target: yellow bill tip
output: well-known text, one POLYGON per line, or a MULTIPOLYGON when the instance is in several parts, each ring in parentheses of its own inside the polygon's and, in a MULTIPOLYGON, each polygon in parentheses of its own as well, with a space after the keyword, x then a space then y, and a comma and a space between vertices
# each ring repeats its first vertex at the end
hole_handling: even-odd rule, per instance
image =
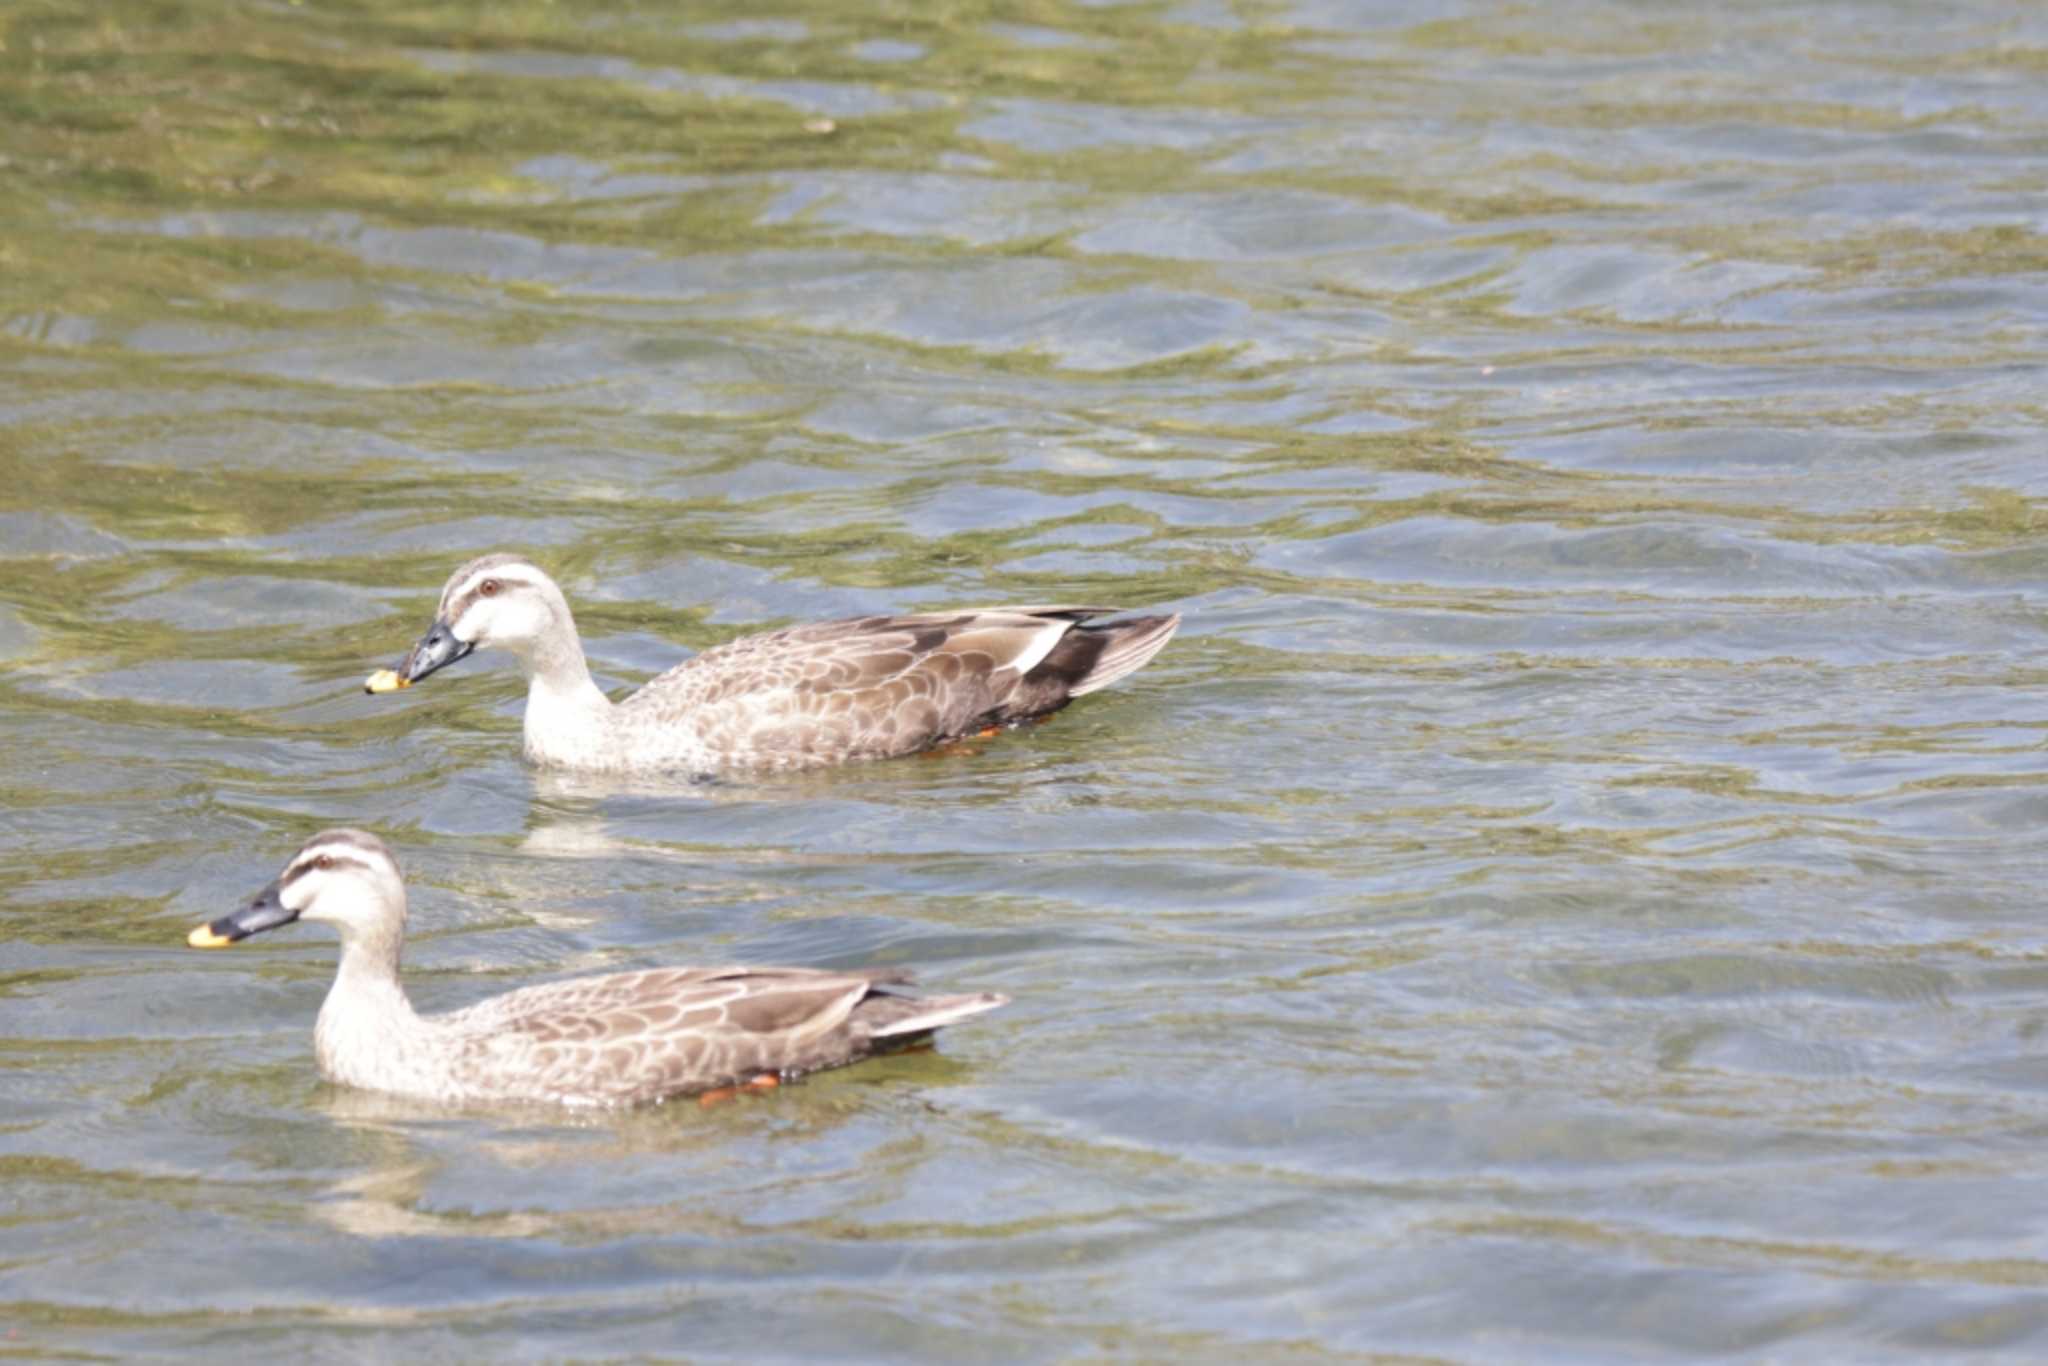
POLYGON ((202 924, 191 930, 187 939, 188 945, 197 948, 216 948, 228 946, 236 941, 215 933, 208 924, 202 924))
POLYGON ((395 670, 387 668, 376 671, 365 680, 364 689, 367 693, 376 694, 402 690, 412 685, 395 670))

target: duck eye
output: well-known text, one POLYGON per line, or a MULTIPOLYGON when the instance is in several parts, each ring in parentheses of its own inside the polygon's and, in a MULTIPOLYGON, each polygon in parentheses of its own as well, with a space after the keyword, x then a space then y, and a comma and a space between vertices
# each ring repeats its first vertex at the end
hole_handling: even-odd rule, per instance
POLYGON ((478 591, 483 597, 495 596, 499 591, 501 586, 498 580, 493 578, 484 580, 479 586, 478 591))
POLYGON ((333 861, 330 856, 322 855, 316 858, 314 865, 317 869, 325 871, 331 869, 333 865, 333 861))

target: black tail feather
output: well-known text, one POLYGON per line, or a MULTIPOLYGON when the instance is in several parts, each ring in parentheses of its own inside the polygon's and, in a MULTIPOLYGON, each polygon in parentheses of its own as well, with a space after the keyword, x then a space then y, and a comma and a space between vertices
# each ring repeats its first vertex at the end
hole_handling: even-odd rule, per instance
POLYGON ((997 723, 1017 722, 1056 710, 1072 698, 1098 690, 1141 668, 1170 640, 1181 621, 1179 614, 1129 618, 1100 625, 1081 625, 1068 632, 1019 683, 999 711, 988 718, 997 723))

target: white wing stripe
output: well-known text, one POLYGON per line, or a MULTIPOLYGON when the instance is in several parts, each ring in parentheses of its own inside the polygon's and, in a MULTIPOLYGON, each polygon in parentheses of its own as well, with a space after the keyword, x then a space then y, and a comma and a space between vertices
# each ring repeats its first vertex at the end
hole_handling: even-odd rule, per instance
POLYGON ((1072 627, 1073 623, 1058 619, 1047 621, 1028 647, 1007 663, 1007 667, 1014 668, 1019 676, 1026 675, 1046 658, 1072 627))

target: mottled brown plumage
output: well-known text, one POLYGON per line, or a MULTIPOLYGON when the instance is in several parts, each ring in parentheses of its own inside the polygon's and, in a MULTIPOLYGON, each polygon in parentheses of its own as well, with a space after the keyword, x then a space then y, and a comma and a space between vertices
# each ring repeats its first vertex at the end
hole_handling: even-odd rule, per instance
POLYGON ((994 993, 917 998, 888 989, 910 981, 901 970, 835 971, 749 966, 664 968, 579 978, 519 989, 449 1013, 423 1017, 414 1011, 397 978, 406 911, 404 885, 392 853, 374 834, 337 828, 314 837, 249 906, 192 931, 190 943, 215 948, 300 918, 333 922, 342 936, 342 960, 315 1027, 315 1054, 323 1075, 340 1084, 446 1102, 540 1102, 579 1106, 631 1106, 772 1077, 783 1079, 843 1064, 927 1038, 940 1027, 1007 1003, 994 993))
POLYGON ((592 682, 566 598, 547 574, 519 556, 498 553, 465 564, 447 582, 434 625, 397 670, 406 682, 416 681, 477 648, 497 646, 516 654, 529 678, 524 750, 534 762, 598 771, 673 769, 712 772, 733 768, 788 769, 907 754, 961 736, 1043 715, 1143 667, 1169 640, 1181 620, 1176 614, 1091 624, 1114 608, 1033 606, 868 617, 792 627, 737 639, 679 664, 615 705, 592 682))

